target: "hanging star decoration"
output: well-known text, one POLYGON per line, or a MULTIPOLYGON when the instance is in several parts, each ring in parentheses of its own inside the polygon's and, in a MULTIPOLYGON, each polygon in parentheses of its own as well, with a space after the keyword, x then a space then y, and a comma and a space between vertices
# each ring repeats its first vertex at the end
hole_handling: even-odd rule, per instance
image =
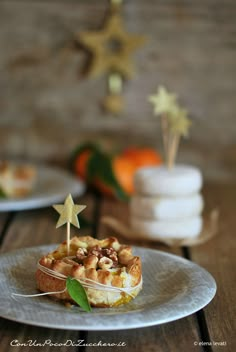
POLYGON ((134 35, 127 32, 123 29, 123 23, 122 19, 118 13, 113 13, 108 19, 104 28, 98 32, 88 32, 80 33, 78 38, 81 43, 90 50, 94 58, 88 74, 91 78, 107 72, 112 71, 118 72, 125 78, 131 78, 134 73, 134 67, 130 57, 132 53, 144 43, 144 37, 139 35, 134 35))
POLYGON ((69 194, 66 199, 63 205, 59 204, 53 205, 53 207, 60 215, 59 219, 56 225, 56 229, 57 228, 65 224, 67 224, 67 253, 69 256, 70 246, 70 224, 74 225, 75 227, 80 228, 80 226, 77 215, 85 209, 87 207, 84 205, 80 205, 74 204, 73 198, 72 198, 71 194, 69 194))
POLYGON ((165 87, 161 86, 158 89, 156 94, 148 97, 148 101, 153 104, 153 109, 154 115, 161 117, 161 121, 163 142, 164 147, 165 157, 168 168, 172 168, 175 162, 176 157, 178 149, 180 137, 182 136, 187 137, 189 129, 191 122, 187 117, 188 113, 187 110, 179 106, 176 95, 168 92, 165 87))
POLYGON ((104 102, 105 108, 111 112, 118 113, 123 109, 123 102, 121 98, 121 92, 124 79, 129 79, 134 75, 135 71, 133 63, 131 59, 132 54, 140 47, 144 44, 145 40, 144 36, 131 34, 124 29, 124 24, 120 12, 121 1, 111 0, 111 14, 106 20, 104 28, 96 32, 82 32, 76 36, 77 40, 92 54, 92 61, 88 73, 88 77, 96 77, 104 74, 108 74, 108 95, 104 102))

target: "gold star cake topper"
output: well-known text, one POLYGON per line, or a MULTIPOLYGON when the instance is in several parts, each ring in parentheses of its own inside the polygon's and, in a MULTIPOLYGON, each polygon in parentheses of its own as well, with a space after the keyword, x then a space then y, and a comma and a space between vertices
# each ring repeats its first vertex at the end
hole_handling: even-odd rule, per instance
POLYGON ((191 122, 187 116, 188 115, 188 111, 185 109, 179 108, 174 111, 173 110, 173 115, 170 121, 170 128, 173 134, 178 134, 181 136, 187 137, 189 132, 189 127, 190 127, 192 123, 191 122))
POLYGON ((124 24, 120 12, 120 8, 122 1, 111 0, 111 14, 107 19, 103 28, 96 32, 82 32, 76 36, 79 41, 92 55, 92 61, 88 73, 88 77, 96 77, 100 75, 108 73, 108 95, 104 101, 104 107, 109 111, 113 113, 119 113, 123 107, 123 102, 121 98, 121 92, 124 79, 129 79, 133 76, 135 71, 133 62, 131 57, 136 50, 144 44, 145 40, 144 36, 129 33, 124 28, 124 24))
POLYGON ((74 204, 71 194, 69 194, 66 199, 64 203, 65 204, 59 204, 53 205, 53 207, 60 215, 59 219, 56 225, 56 229, 57 228, 65 224, 67 224, 67 253, 69 256, 70 244, 70 224, 74 225, 75 227, 80 228, 80 227, 77 215, 85 209, 87 207, 84 205, 80 205, 74 204))
POLYGON ((176 156, 178 150, 179 142, 181 136, 188 137, 188 133, 191 122, 187 117, 188 113, 186 109, 181 108, 178 104, 176 95, 168 92, 165 87, 161 86, 157 89, 157 93, 148 97, 148 101, 153 104, 153 109, 154 115, 161 117, 161 121, 163 141, 166 162, 168 167, 171 168, 174 164, 176 156))
POLYGON ((158 115, 167 113, 171 113, 176 110, 176 102, 177 96, 168 92, 165 87, 161 86, 160 86, 156 94, 154 95, 149 96, 148 100, 153 104, 154 112, 155 115, 158 115))

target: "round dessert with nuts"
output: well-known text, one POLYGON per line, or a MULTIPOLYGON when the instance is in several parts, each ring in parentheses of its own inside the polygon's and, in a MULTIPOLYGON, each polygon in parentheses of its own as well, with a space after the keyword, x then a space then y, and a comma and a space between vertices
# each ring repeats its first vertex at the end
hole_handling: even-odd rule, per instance
POLYGON ((132 255, 132 247, 126 245, 120 244, 116 237, 112 237, 100 240, 88 236, 81 237, 73 237, 70 242, 70 251, 68 255, 67 250, 67 245, 66 241, 59 245, 57 249, 43 257, 39 260, 36 274, 36 278, 38 289, 43 292, 52 292, 51 296, 60 300, 75 303, 67 291, 65 280, 67 277, 71 277, 79 281, 84 287, 86 291, 89 303, 95 307, 112 307, 127 303, 132 299, 135 298, 142 288, 142 276, 141 261, 140 257, 132 255))

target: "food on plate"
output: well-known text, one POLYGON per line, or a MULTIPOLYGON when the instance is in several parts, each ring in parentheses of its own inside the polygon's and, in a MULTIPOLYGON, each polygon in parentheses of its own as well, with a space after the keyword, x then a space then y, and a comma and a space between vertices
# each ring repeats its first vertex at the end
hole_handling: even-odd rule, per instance
POLYGON ((0 161, 0 187, 2 195, 8 198, 19 198, 24 197, 30 194, 35 184, 36 178, 36 173, 37 175, 36 169, 33 165, 24 163, 20 163, 5 161, 0 161))
POLYGON ((67 243, 66 241, 59 245, 57 249, 41 258, 38 263, 38 268, 36 274, 36 280, 38 289, 42 292, 53 292, 50 296, 63 301, 68 302, 75 303, 66 288, 66 279, 69 277, 79 281, 86 291, 90 305, 96 307, 112 307, 127 303, 131 300, 136 297, 142 288, 142 276, 141 261, 140 257, 132 255, 132 247, 126 245, 120 244, 116 237, 110 237, 105 239, 99 240, 89 236, 75 237, 70 240, 70 251, 68 256, 67 251, 67 243))

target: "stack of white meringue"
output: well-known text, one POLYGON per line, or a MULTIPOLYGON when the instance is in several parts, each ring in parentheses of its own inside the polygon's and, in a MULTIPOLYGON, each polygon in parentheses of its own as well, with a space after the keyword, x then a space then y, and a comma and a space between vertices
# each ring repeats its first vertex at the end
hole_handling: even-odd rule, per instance
POLYGON ((200 192, 202 187, 202 175, 199 169, 195 167, 184 165, 176 165, 169 169, 165 166, 155 167, 147 167, 139 169, 135 175, 134 184, 135 182, 135 194, 132 198, 130 203, 131 221, 132 230, 137 233, 137 237, 154 239, 176 239, 195 238, 201 234, 203 224, 202 213, 204 204, 202 196, 200 192))

